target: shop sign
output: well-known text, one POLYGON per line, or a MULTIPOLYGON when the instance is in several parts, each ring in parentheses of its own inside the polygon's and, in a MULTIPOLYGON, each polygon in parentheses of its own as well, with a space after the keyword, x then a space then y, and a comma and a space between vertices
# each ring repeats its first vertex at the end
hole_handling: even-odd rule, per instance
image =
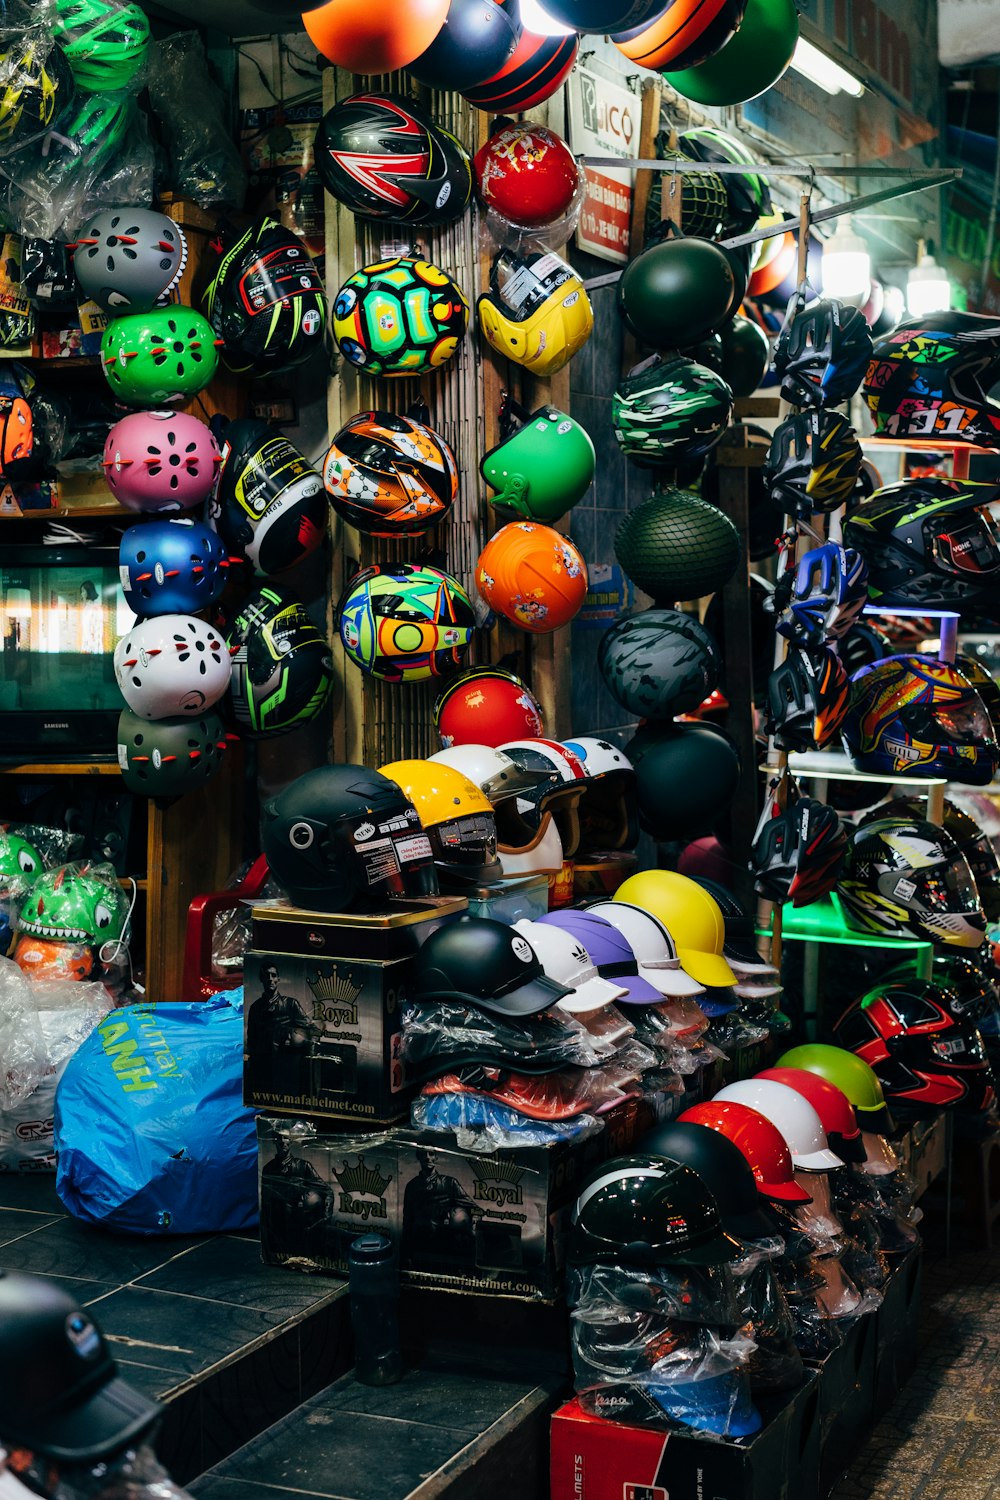
MULTIPOLYGON (((629 90, 584 67, 577 67, 569 80, 570 144, 576 154, 634 158, 639 145, 641 100, 629 90)), ((602 258, 624 264, 629 254, 633 184, 632 169, 587 168, 587 193, 576 235, 578 247, 602 258)))
POLYGON ((981 287, 983 260, 987 246, 988 223, 990 210, 968 194, 953 189, 947 194, 944 221, 944 239, 942 260, 949 273, 966 291, 969 310, 988 315, 1000 314, 1000 235, 995 235, 985 285, 981 287))

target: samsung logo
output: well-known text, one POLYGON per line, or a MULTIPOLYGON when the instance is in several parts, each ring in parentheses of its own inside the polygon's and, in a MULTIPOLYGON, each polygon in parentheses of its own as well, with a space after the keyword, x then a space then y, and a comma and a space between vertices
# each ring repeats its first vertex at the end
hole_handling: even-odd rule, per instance
POLYGON ((43 729, 64 729, 68 730, 69 726, 68 721, 45 721, 43 725, 43 729))

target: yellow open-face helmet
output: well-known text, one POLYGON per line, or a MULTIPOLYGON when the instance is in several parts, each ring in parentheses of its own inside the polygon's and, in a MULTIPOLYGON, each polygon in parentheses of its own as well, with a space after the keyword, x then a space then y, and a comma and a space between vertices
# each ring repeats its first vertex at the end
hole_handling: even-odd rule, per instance
POLYGON ((551 252, 534 252, 523 258, 504 248, 493 261, 489 290, 478 299, 478 316, 483 336, 494 350, 543 378, 561 370, 589 339, 593 329, 593 311, 582 281, 572 268, 551 252))
POLYGON ((380 773, 396 784, 416 809, 432 847, 436 869, 443 889, 458 889, 498 878, 503 873, 497 857, 497 830, 493 806, 478 785, 454 767, 436 761, 408 759, 389 763, 380 768, 380 773))

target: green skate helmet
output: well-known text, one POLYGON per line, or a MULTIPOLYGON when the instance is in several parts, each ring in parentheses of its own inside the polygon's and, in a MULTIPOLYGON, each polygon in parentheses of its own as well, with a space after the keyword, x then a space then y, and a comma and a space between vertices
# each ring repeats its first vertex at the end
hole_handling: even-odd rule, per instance
POLYGON ((197 310, 181 305, 174 305, 144 313, 132 314, 111 320, 101 340, 101 364, 112 393, 122 402, 143 407, 182 404, 202 390, 214 377, 218 363, 217 337, 210 323, 197 310))
POLYGON ((95 94, 119 91, 127 87, 145 61, 150 43, 149 23, 141 7, 135 3, 122 4, 115 0, 55 0, 54 38, 63 51, 77 86, 82 91, 95 94))
POLYGON ((53 941, 99 945, 121 938, 127 925, 128 903, 124 891, 113 878, 105 878, 88 864, 72 863, 44 872, 36 881, 22 908, 17 925, 18 932, 53 941))
POLYGON ((218 711, 210 710, 196 718, 187 716, 150 721, 140 717, 128 708, 120 714, 117 735, 117 753, 126 789, 133 794, 159 798, 173 798, 201 787, 218 769, 230 739, 218 711))
POLYGON ((720 375, 682 356, 666 360, 655 356, 634 368, 616 390, 612 404, 612 420, 618 444, 624 454, 640 466, 655 467, 698 462, 717 443, 733 418, 733 393, 720 375))
POLYGON ((563 516, 583 497, 593 481, 596 464, 595 449, 587 432, 578 422, 552 405, 543 406, 531 414, 506 396, 500 414, 502 441, 482 458, 481 471, 486 483, 497 492, 493 504, 528 520, 551 524, 563 516))

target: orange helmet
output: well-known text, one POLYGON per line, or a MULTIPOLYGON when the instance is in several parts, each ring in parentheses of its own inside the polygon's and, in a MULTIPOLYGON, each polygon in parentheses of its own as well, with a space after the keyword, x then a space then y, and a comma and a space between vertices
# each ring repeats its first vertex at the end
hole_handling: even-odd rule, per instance
POLYGON ((588 587, 587 563, 574 544, 550 527, 533 522, 516 522, 504 526, 485 546, 477 563, 476 580, 480 593, 493 610, 521 628, 534 633, 551 632, 569 623, 580 610, 588 587))
POLYGON ((33 424, 31 407, 23 397, 0 397, 0 478, 5 477, 8 466, 31 456, 33 448, 33 424))

